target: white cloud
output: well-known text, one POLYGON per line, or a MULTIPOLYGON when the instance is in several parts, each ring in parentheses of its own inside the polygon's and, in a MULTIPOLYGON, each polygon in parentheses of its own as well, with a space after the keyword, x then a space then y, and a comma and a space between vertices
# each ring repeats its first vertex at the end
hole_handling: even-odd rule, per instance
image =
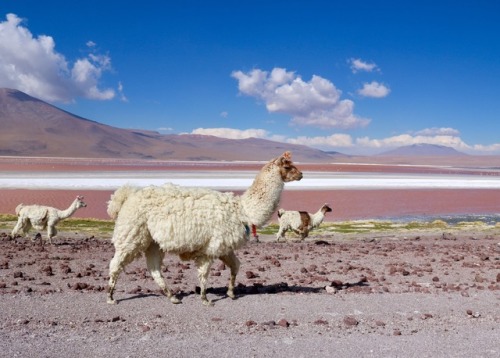
POLYGON ((452 135, 419 135, 403 134, 379 139, 375 139, 367 137, 353 138, 349 134, 338 133, 326 136, 308 136, 288 137, 284 135, 279 135, 273 134, 263 129, 245 129, 245 130, 230 128, 199 128, 192 131, 191 134, 209 135, 231 139, 260 138, 284 143, 304 145, 322 150, 332 151, 336 150, 350 154, 372 154, 383 151, 393 149, 397 147, 424 143, 451 147, 457 150, 473 154, 500 154, 500 143, 488 145, 470 145, 464 142, 460 137, 452 135))
POLYGON ((357 73, 359 71, 371 72, 374 70, 378 69, 377 65, 374 63, 370 63, 363 61, 360 58, 356 59, 352 58, 348 61, 351 63, 351 69, 353 73, 357 73))
MULTIPOLYGON (((64 56, 55 50, 55 41, 51 36, 43 35, 36 37, 32 35, 28 28, 22 26, 22 21, 16 14, 8 14, 5 21, 0 23, 0 87, 7 87, 20 90, 43 100, 54 102, 71 102, 77 97, 100 100, 108 100, 115 97, 115 90, 110 88, 100 88, 100 83, 103 73, 111 69, 111 60, 109 56, 92 53, 85 57, 78 59, 71 65, 64 56)), ((88 41, 86 46, 93 49, 96 45, 93 41, 88 41)))
POLYGON ((350 100, 340 100, 341 91, 336 88, 332 82, 319 76, 313 75, 310 81, 306 82, 299 76, 294 73, 282 68, 275 68, 270 72, 255 69, 247 73, 240 71, 234 71, 231 76, 237 80, 239 91, 243 94, 261 99, 265 102, 267 110, 272 113, 284 113, 292 116, 292 124, 311 126, 322 128, 350 128, 366 126, 371 120, 362 118, 354 114, 354 103, 350 100))
POLYGON ((290 138, 286 140, 287 143, 294 144, 298 144, 305 145, 313 147, 326 148, 348 148, 353 146, 352 136, 345 134, 334 134, 329 136, 321 136, 311 137, 301 136, 294 138, 290 138))
POLYGON ((480 152, 484 152, 487 154, 500 154, 500 143, 495 143, 497 144, 485 145, 480 145, 482 144, 474 145, 473 148, 474 150, 480 152))
POLYGON ((407 134, 403 134, 382 139, 371 139, 368 137, 364 137, 356 139, 356 144, 366 148, 372 148, 383 149, 422 143, 447 146, 452 147, 458 150, 468 150, 472 148, 459 137, 447 135, 427 136, 422 136, 420 135, 414 136, 407 134))
POLYGON ((358 94, 363 95, 361 96, 376 98, 381 98, 385 97, 390 93, 390 89, 384 85, 375 81, 370 82, 372 83, 366 83, 364 84, 362 89, 358 90, 358 94))
POLYGON ((268 134, 267 130, 259 129, 248 129, 244 130, 229 128, 198 128, 193 130, 191 134, 210 135, 223 138, 234 139, 259 138, 266 138, 268 134))
POLYGON ((422 136, 458 136, 461 134, 460 133, 457 129, 451 128, 442 127, 442 128, 437 127, 433 127, 431 128, 427 128, 416 132, 415 135, 422 136))

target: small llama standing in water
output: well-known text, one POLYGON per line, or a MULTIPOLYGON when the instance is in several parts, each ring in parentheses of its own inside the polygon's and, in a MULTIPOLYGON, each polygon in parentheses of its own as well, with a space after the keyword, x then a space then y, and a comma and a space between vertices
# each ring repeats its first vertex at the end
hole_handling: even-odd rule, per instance
POLYGON ((83 200, 83 196, 78 196, 66 210, 61 210, 51 207, 39 205, 26 205, 20 204, 17 206, 15 211, 18 216, 18 221, 11 234, 14 237, 21 234, 26 235, 32 227, 38 230, 43 230, 47 229, 47 238, 50 244, 52 238, 58 233, 55 227, 58 223, 58 222, 69 217, 75 213, 77 209, 88 206, 83 200))

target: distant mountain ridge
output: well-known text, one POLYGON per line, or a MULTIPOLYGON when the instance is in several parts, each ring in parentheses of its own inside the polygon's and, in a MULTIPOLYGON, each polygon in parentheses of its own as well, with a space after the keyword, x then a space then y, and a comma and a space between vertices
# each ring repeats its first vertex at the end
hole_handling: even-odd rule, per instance
POLYGON ((117 158, 200 161, 216 160, 221 161, 263 161, 279 155, 288 150, 292 151, 294 160, 308 162, 330 162, 337 156, 302 145, 295 145, 254 138, 237 140, 201 135, 163 135, 155 131, 123 129, 110 126, 77 116, 17 90, 0 88, 0 156, 70 157, 81 158, 117 158))
POLYGON ((414 144, 400 147, 378 154, 380 156, 462 156, 467 154, 458 151, 453 148, 445 146, 432 144, 421 143, 419 144, 414 144))

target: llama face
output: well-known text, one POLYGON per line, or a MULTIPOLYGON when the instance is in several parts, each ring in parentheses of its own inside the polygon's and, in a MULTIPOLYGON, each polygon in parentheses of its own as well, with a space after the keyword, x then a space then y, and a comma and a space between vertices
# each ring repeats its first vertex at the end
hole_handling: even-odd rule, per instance
POLYGON ((303 176, 301 171, 292 163, 291 158, 291 152, 285 152, 282 156, 278 158, 275 162, 279 167, 281 177, 283 182, 300 181, 303 176))
POLYGON ((328 212, 332 212, 332 209, 328 206, 330 205, 326 204, 322 207, 322 211, 325 213, 328 212))
POLYGON ((301 171, 295 166, 293 165, 291 161, 285 160, 281 162, 280 168, 280 172, 283 182, 299 181, 302 179, 303 175, 301 171))
POLYGON ((84 197, 82 196, 77 196, 77 208, 86 207, 87 207, 87 204, 83 201, 84 197))

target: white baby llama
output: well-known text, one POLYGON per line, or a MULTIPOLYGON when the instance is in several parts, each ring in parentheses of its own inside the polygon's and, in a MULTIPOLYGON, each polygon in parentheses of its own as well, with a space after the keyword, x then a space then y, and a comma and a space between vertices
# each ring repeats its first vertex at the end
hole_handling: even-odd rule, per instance
POLYGON ((302 179, 302 173, 292 164, 290 152, 286 152, 281 156, 272 160, 264 166, 254 180, 252 185, 242 196, 201 188, 187 188, 169 184, 162 186, 151 186, 141 189, 128 186, 121 187, 112 195, 108 205, 108 214, 116 221, 112 241, 116 251, 110 263, 109 286, 107 302, 114 303, 113 294, 118 277, 125 266, 143 253, 145 253, 148 268, 153 278, 172 303, 180 302, 166 285, 161 273, 162 261, 165 253, 178 254, 182 260, 194 260, 197 266, 201 297, 203 304, 212 305, 206 296, 207 279, 211 265, 215 259, 221 259, 230 269, 230 278, 227 295, 235 299, 234 286, 240 263, 234 252, 248 241, 252 225, 261 226, 269 220, 279 203, 284 183, 302 179))
POLYGON ((286 211, 283 209, 278 210, 278 218, 280 226, 277 235, 277 242, 281 238, 285 236, 286 231, 291 230, 300 235, 303 241, 308 235, 309 231, 319 226, 323 220, 326 212, 331 212, 332 210, 328 204, 324 204, 315 214, 311 214, 305 211, 286 211))
POLYGON ((47 236, 49 243, 52 243, 51 239, 58 233, 55 226, 58 222, 69 217, 74 214, 77 209, 88 206, 83 200, 83 196, 78 196, 66 210, 61 210, 51 207, 39 205, 30 205, 26 206, 20 203, 16 208, 15 211, 18 216, 18 220, 11 234, 14 237, 22 233, 22 234, 26 235, 32 227, 38 230, 43 230, 47 229, 47 236))

